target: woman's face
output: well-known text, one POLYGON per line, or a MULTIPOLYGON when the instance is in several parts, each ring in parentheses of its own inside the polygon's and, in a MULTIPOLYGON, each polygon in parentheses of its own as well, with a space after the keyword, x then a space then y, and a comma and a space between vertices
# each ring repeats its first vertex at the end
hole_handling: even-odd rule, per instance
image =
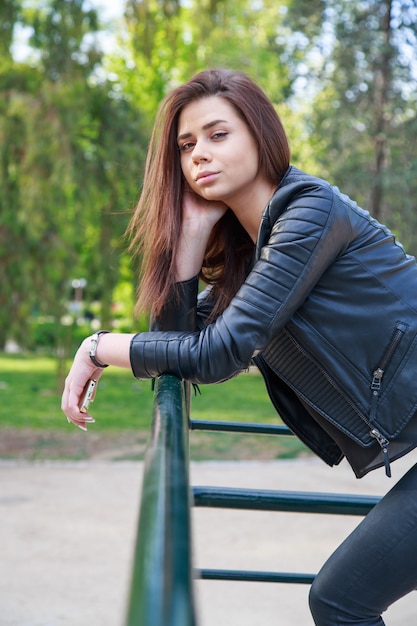
POLYGON ((260 178, 258 168, 258 150, 254 139, 246 125, 229 102, 220 96, 214 96, 197 100, 184 107, 179 117, 177 142, 180 152, 181 167, 186 181, 193 191, 207 200, 222 201, 232 208, 247 197, 248 192, 251 196, 260 178))

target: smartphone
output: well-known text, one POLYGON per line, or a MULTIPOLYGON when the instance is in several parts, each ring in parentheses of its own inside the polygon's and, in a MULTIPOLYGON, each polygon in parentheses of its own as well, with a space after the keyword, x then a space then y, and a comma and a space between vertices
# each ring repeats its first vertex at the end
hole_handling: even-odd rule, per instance
POLYGON ((88 409, 90 402, 94 401, 96 390, 97 380, 93 379, 90 379, 85 386, 81 402, 79 406, 81 412, 86 413, 88 409))

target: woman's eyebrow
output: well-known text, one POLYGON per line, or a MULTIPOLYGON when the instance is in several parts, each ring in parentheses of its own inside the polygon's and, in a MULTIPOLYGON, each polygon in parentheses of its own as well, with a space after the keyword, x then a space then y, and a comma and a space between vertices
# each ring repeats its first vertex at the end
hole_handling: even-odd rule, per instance
MULTIPOLYGON (((227 123, 227 121, 225 120, 218 119, 210 122, 209 122, 202 127, 202 130, 206 130, 220 123, 227 123)), ((180 135, 177 137, 177 141, 188 138, 193 135, 189 131, 188 133, 184 133, 180 135)))

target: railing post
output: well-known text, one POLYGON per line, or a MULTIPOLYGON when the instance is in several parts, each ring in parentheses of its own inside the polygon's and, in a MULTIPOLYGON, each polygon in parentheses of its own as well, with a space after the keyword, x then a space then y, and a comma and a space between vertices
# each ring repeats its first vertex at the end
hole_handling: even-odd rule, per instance
POLYGON ((193 581, 191 559, 191 528, 190 515, 191 495, 189 483, 188 434, 188 420, 186 405, 188 391, 180 380, 173 376, 163 375, 156 383, 151 439, 145 456, 143 483, 129 605, 126 626, 195 626, 195 612, 193 596, 193 581))

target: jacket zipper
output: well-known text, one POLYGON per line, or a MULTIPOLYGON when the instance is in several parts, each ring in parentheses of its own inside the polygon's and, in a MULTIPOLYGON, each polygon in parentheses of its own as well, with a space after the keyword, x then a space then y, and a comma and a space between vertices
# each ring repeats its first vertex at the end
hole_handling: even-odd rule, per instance
MULTIPOLYGON (((373 422, 376 416, 378 400, 381 387, 381 382, 385 372, 385 370, 403 336, 405 329, 403 330, 398 324, 387 350, 379 366, 374 370, 371 385, 372 396, 371 405, 371 422, 373 422)), ((372 427, 370 431, 371 436, 377 440, 381 448, 383 455, 386 475, 391 478, 391 473, 388 449, 389 441, 380 432, 377 428, 372 427)))
MULTIPOLYGON (((371 407, 371 421, 376 416, 377 403, 383 375, 388 364, 405 331, 405 325, 401 324, 404 328, 397 327, 391 341, 379 367, 373 372, 373 377, 371 385, 372 394, 371 407)), ((386 476, 391 477, 391 471, 388 450, 389 440, 385 438, 379 430, 374 426, 372 422, 358 410, 348 397, 344 396, 347 402, 369 428, 369 433, 372 438, 376 439, 380 446, 383 456, 386 476)), ((309 358, 311 358, 307 352, 294 337, 290 335, 291 339, 298 349, 301 352, 309 358)), ((330 384, 337 389, 337 386, 329 374, 320 366, 316 363, 330 384)))

